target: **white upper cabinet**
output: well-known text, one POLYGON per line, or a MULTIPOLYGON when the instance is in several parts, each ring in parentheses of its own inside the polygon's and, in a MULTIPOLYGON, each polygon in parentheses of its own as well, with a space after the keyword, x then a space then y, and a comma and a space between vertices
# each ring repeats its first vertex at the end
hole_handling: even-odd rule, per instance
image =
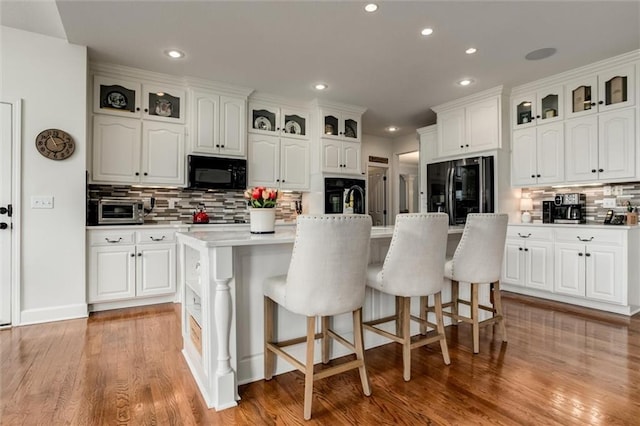
POLYGON ((252 102, 249 103, 249 132, 268 135, 286 136, 291 138, 304 139, 309 139, 309 112, 303 108, 298 109, 286 107, 265 102, 252 102))
POLYGON ((303 190, 309 188, 310 180, 310 151, 309 142, 292 138, 280 138, 271 135, 255 134, 249 134, 249 186, 264 186, 290 190, 303 190))
POLYGON ((185 120, 184 106, 185 102, 185 91, 181 88, 169 85, 160 85, 102 75, 94 75, 93 109, 94 113, 107 114, 125 117, 133 117, 166 122, 183 124, 185 120))
POLYGON ((601 180, 607 181, 633 178, 635 174, 636 139, 635 132, 635 109, 631 108, 623 110, 574 119, 566 121, 566 181, 571 182, 601 180))
POLYGON ((513 129, 518 129, 542 124, 546 124, 563 119, 563 85, 557 85, 517 95, 512 98, 512 121, 513 129))
POLYGON ((336 139, 361 142, 361 115, 346 111, 334 110, 324 108, 321 111, 321 137, 329 139, 336 139))
POLYGON ((191 149, 193 153, 239 157, 246 158, 246 100, 241 97, 234 97, 203 90, 194 90, 191 95, 193 106, 192 140, 191 149))
POLYGON ((512 145, 512 186, 528 186, 545 185, 562 182, 564 178, 564 139, 562 123, 553 123, 547 125, 530 128, 520 129, 513 132, 512 145))
POLYGON ((566 114, 567 118, 577 117, 635 105, 635 65, 631 64, 617 67, 569 81, 565 86, 567 101, 566 114))
POLYGON ((474 153, 501 148, 502 144, 501 130, 502 124, 502 102, 501 98, 502 86, 482 93, 450 103, 432 108, 437 114, 437 147, 436 158, 443 158, 464 156, 474 153))
POLYGON ((339 141, 327 139, 322 139, 322 170, 326 173, 351 174, 361 174, 361 144, 357 142, 343 141, 339 141))

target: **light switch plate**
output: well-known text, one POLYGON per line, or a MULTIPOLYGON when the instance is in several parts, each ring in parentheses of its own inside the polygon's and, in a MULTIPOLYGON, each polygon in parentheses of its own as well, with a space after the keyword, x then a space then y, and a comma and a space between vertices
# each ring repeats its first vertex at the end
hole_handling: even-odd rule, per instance
POLYGON ((605 208, 615 208, 616 206, 616 198, 603 198, 602 207, 605 208))
POLYGON ((54 199, 53 196, 32 196, 31 199, 31 208, 34 209, 52 209, 53 207, 53 203, 54 199))
POLYGON ((603 194, 604 196, 608 196, 612 195, 612 187, 609 185, 605 186, 603 186, 603 194))

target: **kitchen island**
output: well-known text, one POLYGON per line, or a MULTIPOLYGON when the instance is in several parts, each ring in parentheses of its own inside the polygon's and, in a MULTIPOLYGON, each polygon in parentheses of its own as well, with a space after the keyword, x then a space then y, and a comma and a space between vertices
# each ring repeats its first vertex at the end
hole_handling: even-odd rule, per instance
MULTIPOLYGON (((263 379, 263 300, 262 283, 265 277, 287 273, 295 236, 295 226, 277 226, 274 234, 254 235, 247 230, 237 231, 198 231, 178 234, 179 252, 179 284, 181 288, 182 312, 183 353, 208 407, 218 410, 236 406, 239 399, 237 385, 263 379)), ((395 298, 367 289, 363 313, 365 320, 391 314, 395 308, 395 298)), ((305 335, 305 320, 279 307, 277 331, 280 340, 305 335)), ((394 227, 372 227, 370 262, 382 261, 386 255, 394 227)), ((350 314, 334 317, 333 328, 348 338, 352 337, 352 324, 350 314)), ((462 227, 451 228, 447 251, 452 254, 462 232, 462 227)), ((381 336, 365 333, 365 347, 369 348, 390 342, 381 336)), ((277 360, 276 375, 293 370, 290 364, 277 360)), ((331 359, 348 354, 340 344, 331 348, 331 359)), ((296 356, 303 356, 304 345, 297 345, 290 351, 296 356)), ((417 299, 414 309, 417 315, 417 299)))

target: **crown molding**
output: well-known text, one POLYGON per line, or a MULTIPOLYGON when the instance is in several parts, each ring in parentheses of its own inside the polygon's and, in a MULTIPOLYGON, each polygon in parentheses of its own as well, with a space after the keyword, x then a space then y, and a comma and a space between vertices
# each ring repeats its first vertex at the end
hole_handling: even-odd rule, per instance
POLYGON ((502 85, 480 92, 461 98, 430 108, 435 112, 438 113, 444 110, 461 107, 473 102, 483 100, 493 96, 501 96, 505 94, 503 91, 503 86, 502 85))
POLYGON ((268 93, 255 91, 251 95, 248 102, 255 102, 276 104, 279 106, 285 106, 295 108, 300 108, 309 109, 312 107, 311 102, 307 101, 299 101, 268 93))
POLYGON ((348 112, 361 115, 367 110, 367 108, 355 105, 346 104, 324 100, 316 99, 311 102, 314 107, 322 108, 337 109, 348 112))

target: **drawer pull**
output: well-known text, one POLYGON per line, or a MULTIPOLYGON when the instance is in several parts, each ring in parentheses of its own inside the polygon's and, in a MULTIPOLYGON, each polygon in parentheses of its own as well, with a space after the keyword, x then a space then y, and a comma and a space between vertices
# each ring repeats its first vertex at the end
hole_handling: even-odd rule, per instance
POLYGON ((111 240, 107 237, 105 237, 105 240, 109 243, 118 243, 123 239, 120 237, 116 240, 111 240))
POLYGON ((522 238, 529 238, 531 235, 531 233, 529 233, 526 235, 522 235, 519 233, 518 232, 518 236, 522 238))
POLYGON ((155 238, 152 236, 150 236, 150 239, 153 241, 163 241, 165 238, 164 234, 161 238, 155 238))
POLYGON ((588 239, 584 239, 579 236, 577 236, 578 239, 583 242, 587 242, 592 241, 594 237, 593 236, 588 239))

